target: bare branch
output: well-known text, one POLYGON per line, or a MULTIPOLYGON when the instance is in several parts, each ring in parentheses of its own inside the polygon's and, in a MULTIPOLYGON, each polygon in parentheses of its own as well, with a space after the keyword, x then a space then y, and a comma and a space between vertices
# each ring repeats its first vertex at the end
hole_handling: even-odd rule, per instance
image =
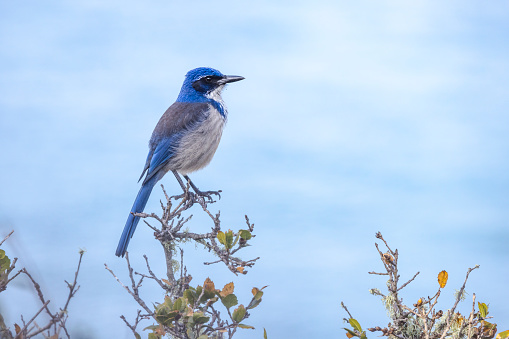
POLYGON ((23 338, 26 336, 26 332, 25 332, 28 327, 43 310, 46 309, 47 306, 50 302, 50 300, 47 300, 39 310, 29 321, 21 330, 16 336, 15 338, 23 338))
POLYGON ((14 232, 14 230, 13 230, 5 237, 4 238, 0 243, 0 247, 14 232))

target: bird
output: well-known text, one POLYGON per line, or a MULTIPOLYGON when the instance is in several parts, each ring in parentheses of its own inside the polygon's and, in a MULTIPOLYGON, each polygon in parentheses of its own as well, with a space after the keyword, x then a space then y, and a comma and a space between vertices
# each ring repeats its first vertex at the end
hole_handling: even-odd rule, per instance
POLYGON ((220 94, 227 84, 243 80, 243 76, 224 75, 218 70, 207 67, 200 67, 191 70, 187 73, 177 99, 164 113, 155 127, 149 142, 149 152, 142 173, 138 182, 144 177, 141 187, 137 195, 127 220, 116 250, 116 256, 123 257, 136 228, 140 218, 133 214, 143 212, 152 190, 155 185, 169 170, 174 174, 185 193, 187 189, 179 175, 184 177, 198 196, 211 198, 211 194, 219 194, 219 192, 210 191, 202 192, 191 181, 188 174, 203 168, 209 164, 218 147, 227 118, 227 109, 220 94))

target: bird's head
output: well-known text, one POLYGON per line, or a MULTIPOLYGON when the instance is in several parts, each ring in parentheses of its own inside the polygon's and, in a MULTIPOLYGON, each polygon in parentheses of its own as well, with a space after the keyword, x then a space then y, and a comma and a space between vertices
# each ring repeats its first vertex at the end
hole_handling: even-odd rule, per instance
POLYGON ((216 69, 205 67, 201 67, 192 70, 187 73, 179 96, 178 101, 189 101, 196 100, 197 97, 205 97, 211 99, 217 99, 225 85, 228 83, 239 81, 245 78, 240 76, 224 75, 216 69))

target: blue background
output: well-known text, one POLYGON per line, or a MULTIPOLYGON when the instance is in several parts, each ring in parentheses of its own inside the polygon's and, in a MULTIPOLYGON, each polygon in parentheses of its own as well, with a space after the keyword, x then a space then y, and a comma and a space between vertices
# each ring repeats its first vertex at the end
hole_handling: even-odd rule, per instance
MULTIPOLYGON (((468 299, 460 305, 460 311, 469 313, 473 291, 479 300, 488 303, 500 330, 509 329, 508 266, 509 74, 509 3, 500 1, 381 1, 191 1, 0 1, 0 236, 16 231, 4 246, 10 256, 20 257, 17 267, 26 267, 41 284, 53 310, 62 306, 67 295, 64 279, 72 280, 80 248, 87 249, 79 279, 81 289, 71 303, 68 327, 75 338, 132 337, 119 317, 122 313, 132 321, 138 307, 103 267, 105 262, 127 283, 125 263, 114 256, 115 247, 138 189, 138 179, 146 157, 148 139, 161 114, 175 99, 187 70, 207 65, 247 79, 229 86, 223 96, 231 114, 221 144, 211 165, 191 177, 202 190, 223 189, 223 198, 210 209, 221 211, 224 228, 242 229, 246 213, 255 224, 256 236, 243 258, 262 257, 246 276, 235 277, 222 266, 202 266, 201 262, 215 259, 201 249, 186 246, 186 264, 198 285, 209 275, 219 287, 233 280, 241 303, 249 302, 251 287, 268 285, 263 301, 246 322, 257 328, 240 332, 238 338, 261 338, 264 326, 271 338, 302 338, 343 337, 341 299, 364 327, 388 324, 381 301, 367 292, 372 287, 385 288, 385 278, 366 274, 383 269, 374 246, 376 230, 400 251, 400 274, 405 282, 418 270, 422 273, 401 295, 408 304, 436 292, 438 271, 449 271, 449 282, 443 292, 438 308, 449 309, 469 267, 480 264, 467 284, 468 299)), ((0 297, 0 307, 9 324, 30 318, 41 306, 26 278, 16 279, 0 297)), ((129 248, 136 270, 143 271, 142 253, 148 255, 157 274, 163 274, 162 250, 149 229, 140 225, 129 248)), ((212 225, 196 206, 190 227, 205 232, 212 225)), ((146 282, 142 293, 147 302, 164 299, 156 285, 146 282)), ((158 212, 162 192, 156 187, 145 211, 158 212)), ((170 175, 161 181, 171 193, 181 189, 170 175)))

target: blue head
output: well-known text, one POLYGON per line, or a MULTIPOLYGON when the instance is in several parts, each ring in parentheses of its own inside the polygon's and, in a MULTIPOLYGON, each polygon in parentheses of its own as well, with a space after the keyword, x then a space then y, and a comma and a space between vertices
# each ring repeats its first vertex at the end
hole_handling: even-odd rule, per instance
POLYGON ((177 99, 178 102, 193 102, 220 101, 220 95, 222 90, 227 83, 243 80, 244 78, 240 76, 232 76, 224 75, 217 70, 206 67, 200 67, 190 71, 187 73, 179 95, 177 99))

